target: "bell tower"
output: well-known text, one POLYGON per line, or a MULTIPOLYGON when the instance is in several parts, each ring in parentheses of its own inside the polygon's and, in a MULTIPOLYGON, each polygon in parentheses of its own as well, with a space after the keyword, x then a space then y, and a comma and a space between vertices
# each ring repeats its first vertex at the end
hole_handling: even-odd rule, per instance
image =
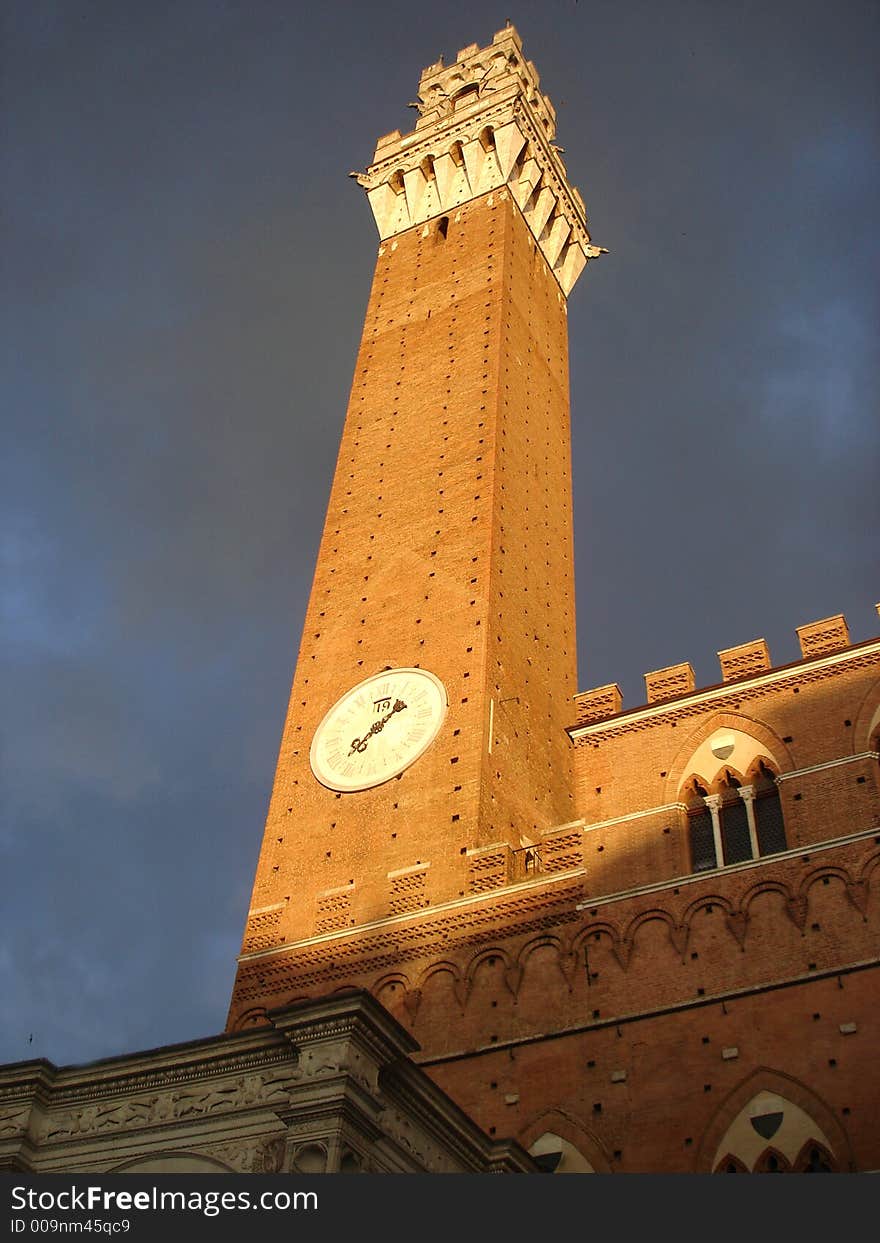
POLYGON ((449 65, 430 65, 420 76, 415 130, 381 137, 372 164, 359 175, 378 225, 380 246, 282 740, 228 1025, 235 1028, 311 989, 358 981, 338 972, 365 936, 462 903, 522 867, 544 833, 574 819, 571 742, 566 733, 576 681, 566 299, 586 263, 601 252, 590 242, 584 205, 554 144, 555 112, 510 25, 486 48, 470 45, 449 65))

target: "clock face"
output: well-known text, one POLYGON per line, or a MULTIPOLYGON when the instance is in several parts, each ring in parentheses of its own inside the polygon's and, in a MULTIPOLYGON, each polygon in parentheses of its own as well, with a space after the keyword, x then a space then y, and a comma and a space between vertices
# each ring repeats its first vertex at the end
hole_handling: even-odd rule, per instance
POLYGON ((366 679, 343 695, 328 711, 315 732, 310 751, 311 769, 319 782, 334 791, 351 792, 367 789, 395 777, 422 755, 436 737, 446 713, 447 698, 444 686, 436 676, 422 669, 404 668, 389 670, 366 679))

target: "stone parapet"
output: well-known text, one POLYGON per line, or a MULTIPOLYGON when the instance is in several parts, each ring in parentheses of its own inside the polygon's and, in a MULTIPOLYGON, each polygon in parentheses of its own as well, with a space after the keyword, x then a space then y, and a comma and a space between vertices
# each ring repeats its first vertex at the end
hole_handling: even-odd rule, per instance
POLYGON ((434 64, 423 70, 415 103, 419 116, 414 132, 402 136, 397 129, 378 140, 373 162, 364 172, 352 174, 366 190, 382 241, 459 207, 471 200, 508 186, 543 256, 567 297, 589 259, 606 252, 591 243, 583 198, 569 182, 561 148, 555 145, 555 109, 539 87, 539 77, 534 65, 523 57, 521 40, 512 25, 497 33, 487 49, 472 45, 460 51, 454 65, 434 64))

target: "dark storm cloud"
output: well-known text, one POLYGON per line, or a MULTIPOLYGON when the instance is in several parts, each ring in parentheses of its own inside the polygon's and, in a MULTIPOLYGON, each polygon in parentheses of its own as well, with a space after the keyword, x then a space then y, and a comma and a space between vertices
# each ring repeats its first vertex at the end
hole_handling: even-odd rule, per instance
MULTIPOLYGON (((409 126, 420 67, 473 41, 485 43, 505 19, 492 6, 451 3, 412 20, 410 4, 96 3, 7 5, 4 138, 6 438, 2 482, 4 687, 2 798, 3 938, 0 959, 6 1014, 0 1058, 46 1055, 62 1062, 208 1034, 222 1026, 377 243, 368 208, 346 173, 369 162, 377 135, 409 126)), ((581 686, 620 680, 629 706, 641 701, 643 671, 689 658, 701 683, 717 680, 716 649, 766 634, 777 663, 796 657, 795 626, 846 610, 855 640, 875 634, 877 494, 877 10, 866 5, 563 3, 509 9, 556 105, 571 178, 584 192, 596 241, 613 252, 590 266, 570 301, 581 686)))

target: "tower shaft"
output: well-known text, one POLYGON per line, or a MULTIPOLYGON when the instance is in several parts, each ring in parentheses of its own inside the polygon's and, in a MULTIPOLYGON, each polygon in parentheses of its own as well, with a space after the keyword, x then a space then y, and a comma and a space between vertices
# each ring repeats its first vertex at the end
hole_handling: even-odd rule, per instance
MULTIPOLYGON (((463 900, 480 889, 483 870, 527 852, 546 830, 573 818, 570 742, 565 732, 576 687, 566 295, 591 250, 581 207, 552 146, 552 110, 510 29, 488 49, 465 49, 453 70, 434 65, 421 76, 422 115, 414 135, 380 139, 375 163, 363 176, 382 236, 282 741, 229 1023, 289 999, 302 953, 325 944, 328 961, 361 930, 463 900), (390 778, 351 792, 321 783, 309 761, 312 741, 328 711, 356 685, 381 670, 425 669, 442 681, 449 707, 430 748, 390 778)), ((404 712, 347 728, 337 762, 347 771, 359 761, 356 744, 376 755, 405 718, 404 712)))

